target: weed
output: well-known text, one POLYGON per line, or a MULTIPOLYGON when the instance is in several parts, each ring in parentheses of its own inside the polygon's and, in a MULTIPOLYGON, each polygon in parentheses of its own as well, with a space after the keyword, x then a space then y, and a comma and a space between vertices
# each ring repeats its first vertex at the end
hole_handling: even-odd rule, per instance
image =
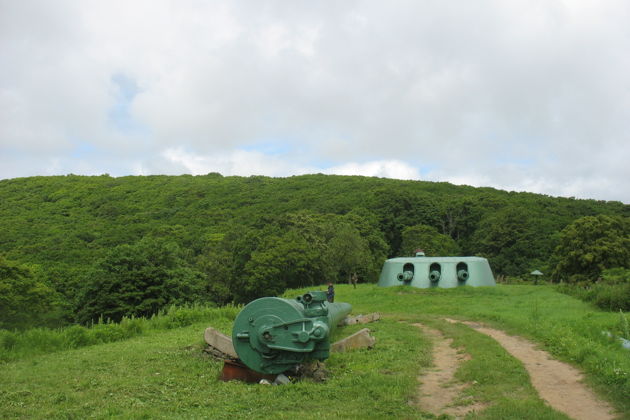
POLYGON ((145 334, 150 331, 160 331, 184 327, 200 321, 212 322, 217 319, 233 320, 241 307, 230 305, 221 308, 194 305, 180 307, 172 306, 149 319, 144 318, 124 317, 119 324, 107 319, 101 318, 89 327, 75 325, 59 329, 36 328, 20 332, 11 332, 4 330, 0 330, 0 360, 4 361, 21 359, 38 355, 70 349, 74 349, 90 345, 120 341, 145 334))
POLYGON ((540 320, 540 313, 539 309, 538 300, 536 299, 534 299, 531 315, 531 320, 534 322, 536 322, 540 320))
POLYGON ((65 343, 64 348, 76 348, 85 346, 90 344, 94 344, 93 339, 90 335, 85 327, 76 325, 70 327, 63 330, 63 338, 65 343))
POLYGON ((627 317, 620 308, 619 313, 619 324, 620 336, 628 340, 630 340, 630 330, 629 323, 627 317))
POLYGON ((0 330, 0 349, 5 350, 9 350, 9 351, 13 349, 17 342, 17 340, 16 333, 11 332, 6 330, 0 330))

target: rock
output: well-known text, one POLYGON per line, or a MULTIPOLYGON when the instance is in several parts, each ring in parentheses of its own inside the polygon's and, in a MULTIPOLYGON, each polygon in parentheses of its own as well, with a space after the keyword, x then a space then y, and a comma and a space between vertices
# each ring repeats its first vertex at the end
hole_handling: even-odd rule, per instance
POLYGON ((306 378, 310 378, 316 382, 323 382, 327 380, 329 376, 329 371, 325 368, 325 364, 319 361, 312 361, 299 365, 296 372, 299 377, 306 378))
POLYGON ((273 383, 275 385, 285 385, 290 383, 291 382, 289 378, 286 375, 282 374, 278 374, 276 378, 273 383))
POLYGON ((364 324, 376 321, 380 319, 380 313, 373 313, 366 315, 348 316, 342 320, 341 325, 347 325, 364 324))
POLYGON ((343 339, 338 341, 331 345, 331 352, 344 352, 350 350, 362 348, 369 348, 373 347, 376 341, 374 337, 370 335, 370 331, 367 327, 343 339))
MULTIPOLYGON (((207 344, 219 352, 224 354, 227 358, 236 359, 239 357, 234 349, 233 344, 231 338, 225 335, 212 327, 208 327, 204 333, 204 338, 207 344)), ((211 352, 212 354, 216 354, 215 352, 211 352)))

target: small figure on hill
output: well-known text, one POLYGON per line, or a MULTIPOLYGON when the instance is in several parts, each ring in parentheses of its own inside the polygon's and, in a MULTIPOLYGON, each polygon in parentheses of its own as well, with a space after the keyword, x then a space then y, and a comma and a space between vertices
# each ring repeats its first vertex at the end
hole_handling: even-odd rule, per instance
POLYGON ((333 303, 334 301, 334 299, 335 293, 333 284, 329 282, 328 285, 327 294, 327 298, 328 302, 333 303))
POLYGON ((355 290, 357 285, 358 279, 358 277, 356 273, 353 273, 351 278, 351 282, 353 286, 353 287, 355 290))

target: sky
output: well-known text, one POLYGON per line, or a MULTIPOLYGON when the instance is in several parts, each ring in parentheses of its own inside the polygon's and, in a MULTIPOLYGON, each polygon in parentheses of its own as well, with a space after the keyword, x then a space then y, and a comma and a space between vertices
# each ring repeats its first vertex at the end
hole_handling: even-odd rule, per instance
POLYGON ((630 2, 622 0, 478 0, 304 1, 82 0, 68 1, 0 0, 0 179, 41 175, 98 175, 201 174, 289 176, 311 173, 358 175, 443 182, 630 203, 630 2))

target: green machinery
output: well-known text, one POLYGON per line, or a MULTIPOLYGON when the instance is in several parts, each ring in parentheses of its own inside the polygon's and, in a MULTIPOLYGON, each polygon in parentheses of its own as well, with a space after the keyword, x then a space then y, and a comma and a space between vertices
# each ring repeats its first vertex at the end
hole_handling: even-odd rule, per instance
POLYGON ((246 305, 235 319, 232 335, 233 345, 240 359, 246 366, 255 371, 268 374, 278 374, 308 360, 323 360, 329 357, 330 345, 329 338, 332 331, 343 318, 349 314, 352 308, 349 303, 329 303, 326 299, 326 291, 313 291, 293 299, 286 299, 274 297, 266 297, 255 300, 246 305))

